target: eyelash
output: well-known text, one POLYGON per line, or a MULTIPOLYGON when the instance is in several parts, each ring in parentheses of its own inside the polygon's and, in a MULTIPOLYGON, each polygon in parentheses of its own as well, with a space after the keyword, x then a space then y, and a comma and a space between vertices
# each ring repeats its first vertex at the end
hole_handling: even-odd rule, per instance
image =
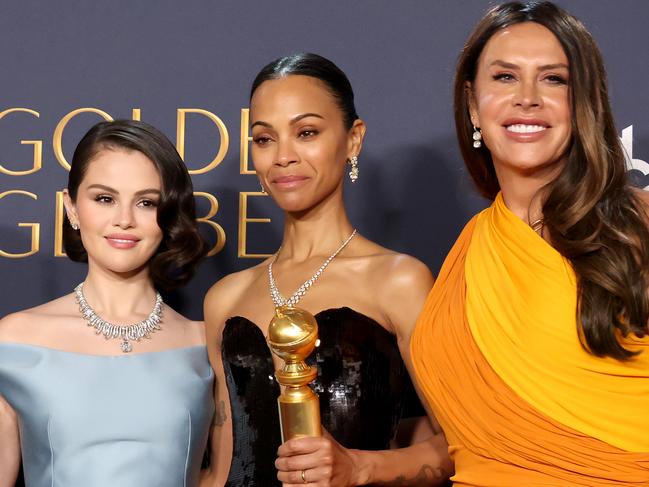
MULTIPOLYGON (((303 130, 298 133, 298 138, 310 138, 318 135, 319 131, 315 129, 306 129, 308 130, 303 130)), ((265 136, 258 136, 253 138, 253 142, 257 145, 261 146, 266 145, 273 140, 271 137, 265 136)))
POLYGON ((304 138, 313 137, 319 134, 319 131, 314 129, 307 129, 299 132, 298 137, 300 138, 304 138))
POLYGON ((555 84, 560 84, 564 85, 567 84, 567 80, 563 77, 559 75, 549 75, 545 78, 549 81, 550 81, 555 84))
POLYGON ((108 195, 98 195, 95 197, 95 201, 102 204, 109 204, 113 202, 114 201, 112 197, 108 195))
MULTIPOLYGON (((515 81, 516 79, 514 75, 510 73, 499 73, 492 76, 492 79, 496 81, 503 81, 507 82, 511 81, 515 81)), ((559 84, 563 85, 567 84, 567 80, 563 77, 559 75, 552 74, 545 77, 544 79, 549 81, 553 84, 559 84)))
POLYGON ((140 204, 145 208, 155 208, 158 206, 158 202, 151 200, 143 200, 138 203, 139 206, 140 204))
MULTIPOLYGON (((114 197, 107 195, 98 195, 93 199, 98 203, 106 205, 114 203, 114 197)), ((146 208, 157 208, 159 202, 148 199, 145 199, 138 202, 137 205, 146 208)))
POLYGON ((513 75, 510 73, 499 73, 492 76, 492 79, 496 81, 511 81, 515 79, 513 75))
POLYGON ((255 137, 253 138, 253 142, 257 145, 265 145, 272 140, 270 137, 264 136, 258 136, 260 137, 255 137))

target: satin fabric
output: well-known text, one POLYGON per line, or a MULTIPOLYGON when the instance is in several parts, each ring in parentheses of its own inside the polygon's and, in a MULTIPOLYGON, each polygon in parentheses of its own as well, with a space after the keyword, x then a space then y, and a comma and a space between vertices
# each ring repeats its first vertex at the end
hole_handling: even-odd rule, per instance
POLYGON ((20 424, 21 446, 26 487, 68 487, 72 486, 113 487, 182 487, 198 485, 199 473, 213 411, 212 387, 213 375, 204 346, 176 349, 159 352, 110 356, 87 355, 23 344, 1 343, 0 348, 0 393, 18 413, 20 424))
MULTIPOLYGON (((446 259, 439 276, 428 298, 412 336, 411 351, 417 379, 446 435, 451 456, 454 460, 456 473, 452 479, 456 487, 561 486, 634 486, 649 485, 649 453, 624 450, 565 424, 545 413, 520 396, 491 365, 476 341, 467 315, 468 297, 471 292, 483 293, 468 288, 465 270, 479 223, 492 217, 493 206, 469 222, 446 259)), ((501 262, 494 264, 494 273, 481 276, 485 288, 500 289, 502 274, 525 276, 525 271, 511 269, 501 262)), ((521 346, 515 334, 490 350, 492 354, 501 354, 506 359, 521 352, 515 348, 521 346)), ((520 323, 490 322, 489 326, 501 326, 508 331, 516 330, 520 336, 536 322, 523 312, 520 323)), ((518 263, 527 268, 527 280, 552 288, 551 282, 545 282, 543 272, 530 271, 529 264, 535 265, 536 253, 518 263)), ((514 247, 521 245, 531 251, 529 238, 515 243, 502 234, 500 244, 514 247)), ((500 306, 513 308, 526 305, 514 302, 520 296, 505 294, 500 306)), ((529 347, 539 347, 538 354, 552 342, 549 338, 544 341, 526 341, 529 347)), ((522 363, 516 373, 531 374, 536 366, 522 363)), ((554 393, 541 383, 532 382, 528 385, 531 390, 536 386, 550 396, 554 393)), ((576 315, 572 313, 572 322, 563 324, 571 329, 563 333, 568 336, 576 327, 576 315)), ((630 365, 628 373, 617 378, 621 381, 634 376, 636 368, 630 365)), ((553 375, 553 362, 543 362, 547 373, 553 375)), ((569 279, 571 271, 564 266, 559 272, 569 279)), ((634 417, 641 429, 645 417, 634 417)), ((545 304, 555 312, 555 301, 545 304)), ((571 416, 579 416, 579 410, 571 410, 571 416)), ((581 384, 572 383, 576 394, 581 384)), ((481 329, 488 336, 493 331, 481 329)), ((542 335, 542 330, 533 332, 542 335)))

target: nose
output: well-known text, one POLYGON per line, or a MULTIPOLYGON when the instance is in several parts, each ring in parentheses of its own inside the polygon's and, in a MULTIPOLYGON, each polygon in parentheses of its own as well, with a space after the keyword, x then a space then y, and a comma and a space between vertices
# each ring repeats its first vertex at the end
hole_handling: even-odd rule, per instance
POLYGON ((299 157, 296 151, 293 143, 289 140, 279 140, 277 143, 277 150, 275 156, 274 164, 280 166, 285 167, 289 165, 298 161, 299 157))
POLYGON ((113 220, 113 225, 124 229, 132 228, 134 225, 134 217, 133 208, 129 205, 117 205, 115 209, 115 214, 113 220))
POLYGON ((542 98, 539 92, 539 88, 535 79, 528 79, 526 80, 522 80, 518 83, 516 92, 514 98, 514 105, 527 109, 534 107, 538 107, 542 105, 542 98))

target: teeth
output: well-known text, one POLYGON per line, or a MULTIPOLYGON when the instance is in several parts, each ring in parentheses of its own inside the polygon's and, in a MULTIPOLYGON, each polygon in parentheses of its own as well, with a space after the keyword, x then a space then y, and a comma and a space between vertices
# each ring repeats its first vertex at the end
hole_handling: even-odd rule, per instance
POLYGON ((540 132, 546 129, 546 127, 537 125, 532 125, 517 124, 511 125, 506 127, 507 130, 512 132, 519 133, 533 133, 540 132))

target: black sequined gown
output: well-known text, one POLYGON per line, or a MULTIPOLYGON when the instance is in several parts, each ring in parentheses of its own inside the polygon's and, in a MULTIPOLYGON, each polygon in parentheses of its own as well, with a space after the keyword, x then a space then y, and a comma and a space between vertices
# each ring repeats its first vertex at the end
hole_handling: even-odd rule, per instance
MULTIPOLYGON (((347 448, 370 450, 388 449, 400 419, 404 417, 424 416, 425 412, 418 400, 398 348, 396 337, 372 319, 349 308, 324 310, 316 315, 321 344, 306 361, 318 367, 318 376, 312 385, 320 400, 322 424, 340 444, 347 448)), ((265 487, 282 485, 276 480, 275 458, 281 440, 277 403, 280 390, 275 378, 272 357, 261 330, 252 322, 242 317, 233 317, 226 322, 222 342, 222 357, 231 405, 233 434, 233 454, 227 487, 265 487)))

